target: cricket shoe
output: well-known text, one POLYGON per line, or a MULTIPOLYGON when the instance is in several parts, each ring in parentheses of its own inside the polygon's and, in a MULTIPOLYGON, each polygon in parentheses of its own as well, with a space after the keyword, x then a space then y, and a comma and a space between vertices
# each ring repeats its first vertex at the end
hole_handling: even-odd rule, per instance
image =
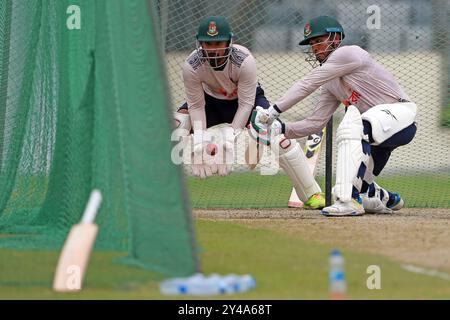
POLYGON ((397 211, 403 208, 404 206, 404 202, 400 195, 401 194, 395 193, 391 193, 391 197, 392 196, 394 200, 393 200, 392 204, 388 205, 388 207, 394 211, 397 211))
POLYGON ((362 215, 366 212, 365 211, 361 203, 356 200, 357 199, 352 199, 351 201, 345 202, 338 200, 332 205, 328 207, 323 208, 321 212, 323 215, 328 216, 358 216, 362 215))
POLYGON ((325 197, 323 193, 317 193, 313 195, 304 203, 303 209, 304 208, 306 210, 319 210, 325 207, 325 197))
POLYGON ((367 213, 382 214, 390 214, 394 211, 400 210, 404 205, 404 201, 398 193, 390 193, 386 190, 375 184, 375 192, 374 196, 370 197, 366 194, 361 194, 362 200, 362 204, 364 208, 367 213))

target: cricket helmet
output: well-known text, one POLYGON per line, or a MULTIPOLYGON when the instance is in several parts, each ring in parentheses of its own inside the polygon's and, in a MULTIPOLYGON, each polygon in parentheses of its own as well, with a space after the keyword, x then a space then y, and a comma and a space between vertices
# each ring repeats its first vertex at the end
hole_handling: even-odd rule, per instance
POLYGON ((320 36, 326 35, 332 33, 341 33, 341 41, 345 36, 344 31, 342 26, 335 18, 328 16, 320 16, 315 18, 314 18, 307 22, 304 28, 304 39, 298 45, 309 45, 309 41, 313 38, 320 36))
POLYGON ((208 61, 210 66, 214 69, 219 69, 225 66, 231 54, 233 43, 233 35, 230 27, 225 17, 219 16, 210 16, 201 20, 196 37, 196 50, 199 58, 204 61, 208 61), (227 47, 225 47, 223 53, 217 54, 217 49, 207 49, 203 47, 205 43, 210 43, 213 42, 228 42, 227 47))
POLYGON ((199 42, 210 42, 231 41, 233 34, 229 24, 225 17, 221 16, 210 16, 202 19, 199 25, 198 30, 196 37, 199 42))

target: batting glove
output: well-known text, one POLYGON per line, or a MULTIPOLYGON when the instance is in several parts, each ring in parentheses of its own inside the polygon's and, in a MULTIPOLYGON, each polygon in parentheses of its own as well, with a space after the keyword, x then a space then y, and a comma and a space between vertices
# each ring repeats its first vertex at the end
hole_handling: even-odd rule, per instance
POLYGON ((270 142, 267 137, 268 131, 268 124, 266 123, 262 123, 261 120, 267 111, 258 106, 255 110, 253 110, 250 123, 249 133, 252 138, 257 142, 264 145, 268 145, 271 143, 270 142))
POLYGON ((258 126, 260 126, 264 124, 266 125, 270 125, 272 124, 274 120, 278 118, 281 112, 277 106, 273 105, 274 106, 271 106, 267 109, 265 109, 260 106, 256 106, 255 111, 256 109, 256 113, 254 121, 258 126))
POLYGON ((269 128, 268 131, 270 137, 272 138, 278 135, 286 133, 285 132, 285 125, 281 120, 277 119, 275 119, 275 120, 269 128))

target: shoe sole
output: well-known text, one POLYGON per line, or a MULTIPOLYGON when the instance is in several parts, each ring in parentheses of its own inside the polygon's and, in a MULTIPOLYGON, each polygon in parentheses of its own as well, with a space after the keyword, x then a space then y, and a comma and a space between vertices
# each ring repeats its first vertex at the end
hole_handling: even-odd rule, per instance
POLYGON ((399 203, 392 207, 390 209, 394 211, 397 211, 403 208, 404 204, 404 202, 402 198, 399 202, 399 203))
POLYGON ((393 212, 394 211, 388 208, 386 209, 388 210, 382 211, 371 211, 367 209, 365 209, 365 212, 369 214, 392 214, 393 212))
POLYGON ((320 210, 324 208, 324 206, 312 207, 305 207, 304 205, 303 209, 306 210, 320 210))
POLYGON ((332 213, 321 211, 321 214, 328 217, 337 217, 354 216, 360 216, 364 215, 364 212, 360 212, 356 211, 349 213, 332 213))

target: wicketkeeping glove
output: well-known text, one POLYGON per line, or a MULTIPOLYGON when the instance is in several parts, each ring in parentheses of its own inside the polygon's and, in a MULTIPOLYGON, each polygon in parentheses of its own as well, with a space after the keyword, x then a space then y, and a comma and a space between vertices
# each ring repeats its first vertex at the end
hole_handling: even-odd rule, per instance
POLYGON ((210 134, 205 131, 200 130, 195 132, 194 131, 193 140, 194 138, 194 143, 192 155, 192 171, 194 175, 203 179, 213 175, 218 172, 218 168, 215 162, 215 154, 209 154, 207 147, 212 142, 212 138, 210 134))
POLYGON ((221 136, 221 141, 218 146, 219 146, 219 152, 216 158, 216 163, 219 175, 224 176, 228 175, 232 171, 234 162, 235 160, 234 149, 236 138, 241 132, 240 130, 236 130, 230 126, 226 126, 220 130, 221 136))

